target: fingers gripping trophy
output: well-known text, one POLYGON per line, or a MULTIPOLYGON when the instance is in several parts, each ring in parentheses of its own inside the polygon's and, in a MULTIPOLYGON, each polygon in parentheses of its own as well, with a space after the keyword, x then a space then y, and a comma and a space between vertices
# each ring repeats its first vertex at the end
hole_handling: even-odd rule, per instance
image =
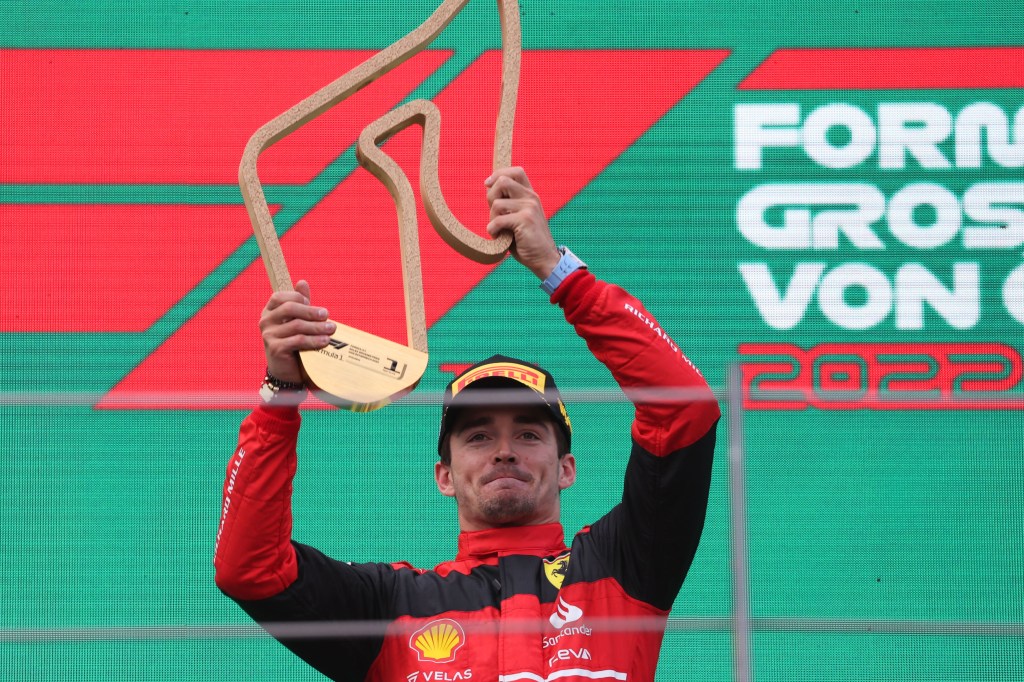
MULTIPOLYGON (((407 333, 406 346, 327 318, 326 310, 311 306, 308 283, 299 281, 294 288, 257 170, 258 157, 268 148, 426 48, 467 4, 470 0, 445 0, 418 28, 259 128, 248 141, 240 163, 239 178, 243 198, 274 293, 260 317, 268 359, 268 372, 281 386, 306 385, 325 402, 357 413, 381 408, 413 390, 427 369, 428 352, 415 197, 410 181, 397 163, 380 148, 390 137, 415 124, 423 129, 420 160, 420 192, 428 219, 444 241, 463 256, 484 264, 499 262, 512 246, 512 234, 502 231, 489 240, 467 229, 453 215, 441 191, 438 174, 440 111, 428 100, 414 100, 394 109, 364 128, 357 141, 356 159, 388 189, 397 210, 402 265, 407 333), (326 337, 325 345, 314 341, 319 336, 326 337), (280 325, 281 319, 289 319, 288 327, 280 325)), ((518 0, 498 0, 502 41, 501 98, 495 130, 493 169, 511 166, 511 146, 521 61, 521 35, 518 0)), ((500 189, 508 184, 489 187, 489 198, 500 189)))

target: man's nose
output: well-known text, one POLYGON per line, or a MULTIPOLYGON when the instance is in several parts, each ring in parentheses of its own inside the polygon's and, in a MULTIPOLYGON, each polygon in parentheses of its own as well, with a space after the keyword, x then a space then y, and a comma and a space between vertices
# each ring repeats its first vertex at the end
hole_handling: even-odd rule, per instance
POLYGON ((511 436, 499 436, 496 441, 496 449, 494 457, 495 463, 508 462, 516 462, 516 455, 513 449, 513 440, 511 436))

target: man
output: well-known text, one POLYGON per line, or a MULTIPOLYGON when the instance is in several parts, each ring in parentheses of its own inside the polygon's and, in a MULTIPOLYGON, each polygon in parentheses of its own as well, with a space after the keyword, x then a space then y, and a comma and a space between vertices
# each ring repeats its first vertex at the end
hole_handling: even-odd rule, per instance
POLYGON ((558 494, 576 480, 571 424, 552 375, 537 366, 504 356, 490 357, 452 380, 445 392, 435 476, 440 493, 455 498, 461 532, 457 557, 428 571, 400 563, 347 564, 291 540, 290 495, 300 417, 294 402, 304 394, 295 351, 325 346, 330 332, 326 311, 309 304, 309 287, 301 281, 294 292, 272 294, 261 319, 268 369, 262 403, 242 424, 238 449, 228 468, 215 562, 217 585, 259 623, 367 621, 363 638, 281 637, 285 645, 331 679, 427 682, 607 679, 653 681, 666 618, 694 556, 704 522, 719 409, 702 377, 638 301, 619 288, 599 281, 571 252, 554 244, 539 199, 521 168, 499 170, 485 182, 491 210, 490 235, 508 229, 515 235, 511 254, 535 274, 589 348, 637 405, 622 502, 565 546, 558 494))

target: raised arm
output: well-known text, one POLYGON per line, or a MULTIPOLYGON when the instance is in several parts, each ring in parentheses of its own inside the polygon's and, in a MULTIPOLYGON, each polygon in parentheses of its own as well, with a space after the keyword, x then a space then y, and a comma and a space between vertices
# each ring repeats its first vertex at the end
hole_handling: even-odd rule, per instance
POLYGON ((640 301, 621 288, 599 280, 587 271, 572 274, 553 295, 552 300, 563 308, 567 319, 585 341, 596 358, 604 364, 636 407, 636 416, 632 426, 632 435, 637 444, 653 455, 663 457, 692 444, 707 434, 720 416, 718 405, 704 378, 675 342, 640 301))
POLYGON ((537 196, 521 168, 498 170, 488 181, 491 218, 488 231, 511 230, 515 237, 512 255, 538 277, 593 354, 608 370, 636 407, 631 430, 634 445, 627 468, 622 502, 590 529, 590 541, 630 595, 668 611, 694 556, 704 524, 710 483, 716 424, 721 414, 713 394, 699 371, 640 301, 621 288, 597 279, 571 254, 556 247, 537 196))
POLYGON ((294 291, 276 292, 269 299, 261 315, 260 324, 265 350, 269 379, 261 392, 261 404, 242 422, 237 448, 227 467, 214 559, 216 585, 232 598, 250 600, 267 598, 283 591, 297 579, 298 567, 291 537, 292 522, 291 507, 292 480, 296 466, 296 445, 300 424, 298 405, 305 394, 304 389, 288 390, 303 381, 295 351, 325 347, 332 328, 325 309, 310 305, 310 291, 307 282, 299 281, 294 291))
MULTIPOLYGON (((652 454, 663 456, 692 443, 707 433, 720 415, 717 403, 700 373, 641 303, 621 288, 602 282, 584 272, 578 271, 567 276, 554 292, 551 300, 563 307, 568 320, 638 407, 632 433, 638 443, 652 454)), ((514 236, 511 254, 543 282, 562 264, 564 255, 555 244, 539 198, 521 167, 496 170, 486 181, 491 212, 487 230, 492 236, 510 230, 514 236)))
POLYGON ((600 281, 584 269, 571 274, 555 292, 552 299, 564 308, 566 316, 596 358, 603 363, 636 406, 631 431, 634 443, 626 470, 622 501, 590 528, 590 539, 608 567, 631 596, 668 612, 694 559, 704 525, 709 494, 716 425, 720 414, 714 395, 698 371, 642 304, 622 288, 600 281))

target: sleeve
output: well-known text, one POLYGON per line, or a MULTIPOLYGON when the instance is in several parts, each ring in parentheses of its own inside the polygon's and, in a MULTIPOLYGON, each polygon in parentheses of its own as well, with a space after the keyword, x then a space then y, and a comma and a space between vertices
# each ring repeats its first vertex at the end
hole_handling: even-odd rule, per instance
POLYGON ((626 470, 622 501, 589 529, 589 538, 608 570, 631 596, 664 610, 670 609, 694 558, 704 523, 709 492, 716 426, 720 416, 719 404, 701 374, 642 304, 623 289, 601 281, 583 269, 566 279, 552 297, 596 358, 605 365, 636 408, 631 431, 633 446, 626 470))
POLYGON ((291 543, 292 519, 291 507, 292 483, 296 468, 296 445, 301 419, 297 408, 273 408, 261 405, 244 420, 240 428, 238 447, 228 465, 223 490, 221 514, 214 552, 215 582, 224 593, 235 599, 262 599, 281 592, 298 578, 298 568, 296 556, 291 543))
POLYGON ((291 509, 292 483, 296 469, 296 446, 301 417, 297 409, 260 406, 241 425, 238 447, 229 463, 224 486, 222 510, 214 557, 216 585, 281 643, 313 667, 333 680, 362 680, 380 650, 383 638, 375 632, 361 638, 342 632, 342 637, 324 636, 330 627, 346 627, 341 621, 386 619, 392 604, 396 568, 386 564, 350 564, 332 559, 314 549, 291 541, 292 521, 291 509))
POLYGON ((601 281, 587 270, 577 270, 552 294, 552 300, 563 308, 566 318, 584 340, 595 357, 607 367, 618 384, 636 405, 636 416, 632 426, 633 439, 654 456, 664 456, 699 440, 714 426, 721 414, 713 394, 698 370, 640 302, 621 288, 601 281))
POLYGON ((382 649, 386 625, 394 618, 392 603, 399 566, 380 563, 352 564, 335 560, 308 546, 295 542, 293 548, 298 556, 299 576, 285 590, 265 599, 253 600, 235 599, 241 608, 287 648, 316 670, 335 681, 362 682, 382 649))

